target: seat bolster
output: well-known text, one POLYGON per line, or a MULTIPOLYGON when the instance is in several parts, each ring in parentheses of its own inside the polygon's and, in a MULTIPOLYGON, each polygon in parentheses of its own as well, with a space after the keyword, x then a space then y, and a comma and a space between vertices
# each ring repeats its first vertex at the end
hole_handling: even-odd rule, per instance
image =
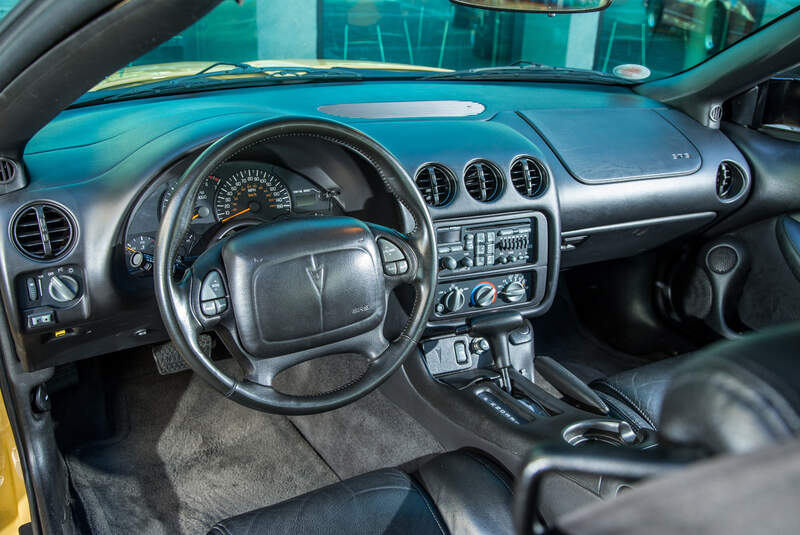
POLYGON ((413 475, 434 503, 449 531, 452 535, 514 534, 512 514, 512 478, 501 468, 482 454, 471 450, 459 450, 438 456, 423 465, 413 475))
POLYGON ((274 505, 253 511, 219 522, 210 530, 209 535, 284 535, 308 533, 338 535, 350 533, 382 535, 447 535, 446 529, 436 510, 415 482, 405 473, 397 469, 382 469, 340 482, 274 505))
POLYGON ((613 411, 637 427, 645 427, 656 431, 658 427, 658 420, 667 386, 675 371, 687 357, 681 356, 662 360, 608 377, 594 381, 590 385, 610 406, 613 411))

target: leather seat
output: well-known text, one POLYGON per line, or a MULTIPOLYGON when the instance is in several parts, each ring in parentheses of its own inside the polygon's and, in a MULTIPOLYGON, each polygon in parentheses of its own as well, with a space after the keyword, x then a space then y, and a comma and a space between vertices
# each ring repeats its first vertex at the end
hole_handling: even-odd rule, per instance
MULTIPOLYGON (((735 379, 740 383, 739 392, 758 390, 751 395, 757 399, 770 389, 766 386, 789 381, 793 386, 782 386, 782 394, 785 399, 791 398, 800 382, 791 353, 786 352, 800 346, 800 335, 797 325, 788 325, 749 335, 741 339, 717 343, 694 354, 667 359, 594 381, 590 385, 609 407, 611 416, 628 421, 635 429, 646 428, 658 431, 664 424, 664 399, 671 398, 669 414, 683 418, 684 413, 706 416, 726 414, 722 412, 696 411, 712 402, 719 404, 720 396, 709 385, 718 387, 719 377, 724 375, 730 384, 735 379), (668 392, 675 390, 678 376, 684 388, 694 387, 693 395, 669 396, 668 392), (684 400, 678 409, 676 400, 684 400)), ((733 404, 728 409, 739 406, 732 400, 727 400, 733 404)))
POLYGON ((492 460, 473 450, 460 450, 432 457, 410 474, 396 468, 383 469, 352 478, 283 502, 221 521, 212 528, 208 535, 257 535, 310 534, 353 535, 386 534, 440 535, 453 534, 513 534, 511 477, 492 460))
POLYGON ((589 386, 600 396, 610 409, 610 416, 630 422, 635 431, 644 428, 658 430, 659 417, 667 387, 676 371, 690 357, 686 355, 662 360, 611 376, 593 381, 589 386))

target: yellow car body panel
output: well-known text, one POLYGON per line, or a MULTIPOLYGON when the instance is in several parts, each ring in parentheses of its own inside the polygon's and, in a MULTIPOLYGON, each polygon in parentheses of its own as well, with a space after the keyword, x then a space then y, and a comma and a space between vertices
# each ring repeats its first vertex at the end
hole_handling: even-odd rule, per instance
POLYGON ((29 504, 19 456, 19 452, 2 397, 0 397, 0 529, 0 535, 18 535, 19 527, 29 522, 31 518, 29 504))

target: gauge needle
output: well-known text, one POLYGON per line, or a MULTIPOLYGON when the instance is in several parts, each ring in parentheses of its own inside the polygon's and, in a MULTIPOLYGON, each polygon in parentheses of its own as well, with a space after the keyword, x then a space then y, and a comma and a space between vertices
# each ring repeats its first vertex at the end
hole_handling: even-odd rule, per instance
POLYGON ((199 217, 199 213, 194 215, 193 215, 191 219, 193 220, 199 217))
POLYGON ((134 253, 138 252, 136 250, 129 247, 126 247, 127 250, 133 253, 134 253))
POLYGON ((236 217, 240 215, 250 211, 250 208, 247 208, 222 220, 221 222, 223 223, 236 217))

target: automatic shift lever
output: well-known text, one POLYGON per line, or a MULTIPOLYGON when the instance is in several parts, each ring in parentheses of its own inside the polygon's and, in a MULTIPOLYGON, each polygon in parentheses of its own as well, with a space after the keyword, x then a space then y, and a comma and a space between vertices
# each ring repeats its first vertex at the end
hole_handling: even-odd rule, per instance
POLYGON ((494 357, 495 366, 501 375, 504 389, 511 394, 512 390, 509 372, 511 365, 508 336, 510 332, 522 326, 524 317, 518 312, 507 312, 500 312, 473 317, 469 321, 469 335, 484 337, 488 342, 494 357))

